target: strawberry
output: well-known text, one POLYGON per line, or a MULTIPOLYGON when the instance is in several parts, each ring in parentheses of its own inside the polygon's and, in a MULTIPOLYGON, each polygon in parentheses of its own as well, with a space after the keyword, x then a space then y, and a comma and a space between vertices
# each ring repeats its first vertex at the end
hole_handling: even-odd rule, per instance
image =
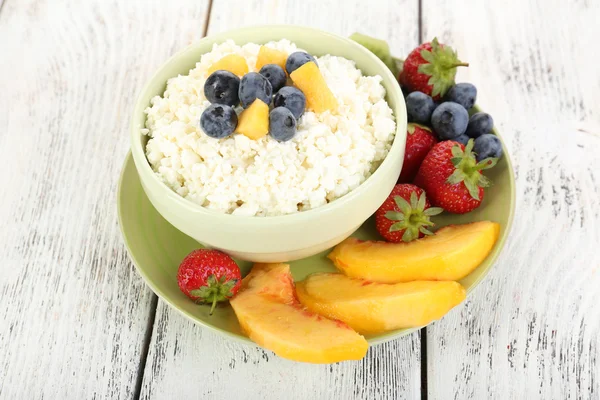
POLYGON ((430 220, 430 216, 436 215, 442 212, 442 208, 431 208, 424 191, 420 188, 412 184, 397 184, 388 197, 376 212, 375 215, 376 227, 381 236, 388 242, 408 242, 424 236, 434 234, 427 228, 434 225, 430 220))
POLYGON ((432 148, 423 161, 416 176, 414 183, 425 190, 432 204, 452 213, 462 214, 471 211, 479 206, 483 199, 484 192, 483 188, 488 186, 492 183, 480 172, 497 164, 498 158, 486 158, 478 163, 473 152, 474 141, 470 139, 466 145, 453 141, 444 141, 437 144, 432 148))
POLYGON ((198 303, 207 303, 212 304, 210 314, 212 315, 217 302, 224 301, 231 298, 239 291, 241 284, 241 274, 238 266, 233 259, 226 254, 217 250, 201 249, 196 249, 186 256, 180 265, 177 276, 178 284, 182 292, 191 299, 198 303))
POLYGON ((433 134, 431 129, 422 125, 414 123, 408 123, 407 134, 403 166, 398 182, 401 183, 405 183, 412 182, 423 160, 431 148, 437 143, 437 139, 433 134))
POLYGON ((425 43, 414 49, 408 56, 404 62, 403 69, 399 76, 399 80, 402 85, 411 92, 416 91, 420 91, 431 96, 435 100, 439 100, 455 83, 456 68, 459 66, 468 66, 468 64, 459 60, 455 51, 449 46, 440 44, 435 37, 431 42, 425 43))

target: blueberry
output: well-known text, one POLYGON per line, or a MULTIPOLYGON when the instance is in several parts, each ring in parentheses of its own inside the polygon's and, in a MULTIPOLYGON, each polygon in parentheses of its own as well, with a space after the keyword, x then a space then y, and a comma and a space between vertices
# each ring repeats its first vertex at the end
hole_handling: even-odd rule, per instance
POLYGON ((432 113, 436 107, 435 103, 431 97, 419 91, 417 91, 409 94, 406 98, 406 103, 408 118, 410 122, 414 122, 428 124, 431 118, 432 113))
POLYGON ((466 133, 469 137, 476 138, 482 135, 491 133, 493 128, 493 118, 487 113, 480 112, 471 116, 468 125, 466 133))
POLYGON ((453 140, 462 144, 466 146, 468 142, 471 138, 466 135, 467 134, 463 134, 459 136, 453 139, 453 140))
POLYGON ((286 61, 285 67, 289 75, 290 74, 297 69, 306 63, 311 61, 318 65, 314 57, 311 55, 305 52, 298 51, 293 53, 289 55, 286 61))
POLYGON ((305 110, 306 103, 306 99, 302 91, 294 87, 290 86, 286 86, 279 90, 275 96, 273 101, 274 107, 284 107, 290 110, 295 118, 299 119, 305 110))
POLYGON ((459 104, 463 106, 467 110, 471 109, 474 105, 476 101, 477 94, 477 90, 475 86, 469 83, 460 83, 451 87, 446 94, 445 99, 447 101, 451 101, 459 104))
POLYGON ((273 64, 267 64, 262 67, 259 72, 261 75, 268 79, 272 87, 273 92, 276 92, 284 86, 285 86, 287 78, 284 70, 279 65, 273 64))
POLYGON ((212 104, 207 108, 205 109, 201 116, 200 123, 201 127, 207 136, 218 139, 226 137, 232 134, 237 127, 238 119, 236 112, 232 107, 226 105, 216 104, 212 104))
POLYGON ((502 157, 503 152, 502 145, 499 139, 495 135, 491 134, 484 134, 475 139, 473 150, 477 155, 476 158, 478 162, 489 157, 499 158, 502 157))
POLYGON ((296 119, 290 110, 284 107, 276 107, 270 112, 269 119, 269 134, 275 139, 279 141, 288 141, 296 134, 296 119))
POLYGON ((244 109, 247 108, 255 99, 259 99, 268 105, 271 101, 272 93, 272 88, 268 79, 256 72, 250 72, 243 76, 240 82, 239 89, 239 98, 244 109))
POLYGON ((434 130, 437 134, 440 140, 453 140, 464 133, 465 133, 469 119, 468 113, 464 107, 457 103, 451 102, 444 102, 437 107, 433 112, 431 119, 431 123, 434 130))
POLYGON ((222 104, 230 106, 236 106, 239 102, 238 92, 240 84, 240 79, 234 74, 228 71, 222 70, 217 70, 210 75, 207 79, 204 86, 204 92, 205 96, 211 103, 222 104))

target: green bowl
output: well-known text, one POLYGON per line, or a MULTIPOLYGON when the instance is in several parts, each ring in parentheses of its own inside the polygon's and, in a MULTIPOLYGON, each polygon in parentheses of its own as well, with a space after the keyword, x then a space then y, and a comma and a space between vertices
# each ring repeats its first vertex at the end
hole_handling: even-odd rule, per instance
MULTIPOLYGON (((197 240, 184 233, 156 209, 165 206, 160 198, 166 196, 169 191, 165 186, 159 191, 161 195, 154 194, 154 202, 143 186, 143 181, 155 179, 143 155, 143 138, 134 137, 132 153, 125 160, 118 188, 118 211, 120 227, 130 256, 139 273, 150 287, 160 298, 192 321, 244 343, 253 343, 242 334, 232 308, 225 304, 217 308, 213 315, 209 317, 209 307, 195 304, 179 291, 176 275, 180 261, 192 250, 201 247, 197 240), (139 155, 135 166, 134 161, 136 150, 139 155)), ((489 271, 500 253, 510 230, 513 218, 515 199, 514 175, 506 147, 505 155, 494 169, 486 171, 486 175, 493 181, 494 185, 486 189, 483 203, 478 209, 466 215, 453 215, 447 213, 434 217, 438 227, 484 220, 498 221, 501 226, 500 236, 492 251, 480 266, 461 281, 469 294, 489 271)), ((164 78, 160 85, 154 78, 136 107, 132 129, 144 122, 139 112, 152 93, 157 94, 163 90, 167 78, 178 73, 186 73, 200 56, 199 48, 210 50, 210 44, 232 38, 240 43, 250 41, 259 42, 284 37, 294 41, 300 34, 299 45, 311 51, 312 47, 306 41, 312 36, 334 38, 348 44, 345 39, 310 29, 291 27, 263 27, 246 29, 218 35, 185 50, 170 61, 158 75, 164 78), (289 30, 295 32, 294 36, 281 33, 289 30), (176 61, 179 69, 170 64, 176 61)), ((343 204, 351 196, 368 197, 369 193, 363 189, 377 174, 384 175, 380 169, 386 165, 395 173, 401 168, 385 160, 377 172, 355 191, 328 206, 290 216, 272 218, 297 218, 296 230, 305 233, 336 228, 330 225, 313 221, 314 226, 309 226, 302 215, 328 213, 336 203, 343 204)), ((314 272, 335 271, 334 265, 326 258, 329 246, 325 250, 290 263, 294 279, 299 280, 314 272)), ((380 240, 371 218, 366 217, 359 223, 360 227, 351 235, 363 239, 380 240)), ((371 345, 385 342, 409 334, 419 328, 397 330, 378 335, 366 336, 371 345)), ((405 140, 405 133, 397 135, 393 150, 397 156, 402 156, 405 140)), ((402 114, 395 113, 406 131, 404 103, 396 98, 396 105, 402 114)), ((236 259, 244 276, 249 270, 252 263, 236 259)), ((232 229, 239 229, 238 216, 228 220, 232 229)), ((269 218, 247 217, 259 223, 269 218)), ((385 185, 386 197, 394 182, 385 185)), ((336 55, 345 55, 332 48, 330 52, 336 55)), ((247 240, 252 240, 253 231, 248 231, 247 240)), ((157 180, 148 184, 154 187, 161 182, 157 180)), ((184 205, 197 212, 192 203, 184 205)))
POLYGON ((208 37, 178 53, 159 69, 143 90, 134 108, 131 129, 132 154, 143 188, 151 202, 161 215, 179 230, 206 246, 224 251, 235 257, 256 262, 283 262, 309 257, 337 244, 354 232, 383 202, 393 188, 402 166, 406 136, 406 110, 403 96, 394 76, 380 60, 364 47, 349 39, 310 28, 274 25, 239 29, 208 37), (146 136, 139 133, 147 118, 144 112, 152 97, 163 94, 168 79, 179 74, 187 74, 198 62, 202 54, 211 51, 213 45, 232 38, 237 44, 262 43, 286 38, 316 56, 331 54, 353 60, 366 76, 380 75, 387 93, 386 100, 395 114, 397 129, 395 138, 388 155, 374 173, 357 188, 346 195, 321 207, 289 215, 268 217, 235 216, 204 208, 178 195, 165 185, 152 170, 145 156, 146 136))

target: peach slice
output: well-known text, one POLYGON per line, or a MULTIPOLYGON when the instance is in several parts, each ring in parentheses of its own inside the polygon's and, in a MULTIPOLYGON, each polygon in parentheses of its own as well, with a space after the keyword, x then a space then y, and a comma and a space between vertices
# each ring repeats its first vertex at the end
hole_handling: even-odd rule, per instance
POLYGON ((209 75, 218 70, 226 70, 240 77, 244 75, 249 72, 249 69, 245 58, 239 55, 235 54, 232 54, 225 56, 218 61, 212 64, 208 71, 208 75, 209 75))
POLYGON ((277 50, 273 49, 263 45, 260 49, 257 57, 256 66, 257 71, 261 69, 265 65, 270 64, 274 64, 279 65, 285 72, 285 66, 288 55, 284 52, 277 50))
POLYGON ((498 223, 487 221, 481 221, 467 224, 444 227, 431 236, 405 243, 392 243, 373 241, 363 241, 353 238, 347 239, 335 247, 328 256, 340 271, 349 276, 385 283, 408 282, 418 280, 460 280, 473 271, 489 254, 498 238, 500 227, 498 223))
POLYGON ((258 140, 268 134, 269 130, 269 106, 260 99, 255 99, 249 107, 244 110, 239 116, 238 120, 238 124, 235 132, 240 133, 254 140, 258 140))
POLYGON ((317 273, 296 284, 297 296, 302 304, 310 311, 344 322, 361 334, 375 334, 397 329, 423 326, 442 317, 451 309, 463 301, 466 295, 465 289, 458 282, 448 281, 439 282, 431 281, 418 281, 406 283, 387 284, 370 282, 362 279, 351 278, 339 273, 317 273))
POLYGON ((337 101, 327 84, 317 65, 311 61, 293 71, 290 76, 295 85, 303 92, 306 98, 308 108, 317 113, 320 113, 328 110, 333 111, 337 109, 338 105, 337 101))
POLYGON ((249 275, 244 278, 240 292, 230 301, 242 329, 255 343, 274 352, 279 356, 292 360, 313 363, 330 363, 348 360, 358 360, 364 357, 369 346, 364 338, 342 322, 329 319, 305 310, 295 297, 295 290, 289 266, 285 264, 256 264, 249 275))

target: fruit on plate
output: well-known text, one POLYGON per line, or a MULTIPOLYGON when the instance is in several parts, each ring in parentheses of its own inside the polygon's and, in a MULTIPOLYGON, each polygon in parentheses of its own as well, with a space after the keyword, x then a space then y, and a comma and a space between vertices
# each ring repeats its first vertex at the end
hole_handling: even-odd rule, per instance
POLYGON ((237 106, 239 103, 239 93, 240 80, 236 75, 231 72, 222 70, 219 70, 212 73, 205 82, 204 89, 204 93, 207 100, 214 104, 221 104, 231 106, 237 106))
POLYGON ((409 282, 419 280, 460 280, 473 271, 489 254, 498 238, 500 227, 498 223, 487 221, 481 221, 460 225, 452 225, 440 229, 432 236, 428 236, 411 242, 391 243, 376 241, 362 241, 350 237, 338 245, 328 256, 341 272, 349 276, 384 283, 409 282))
POLYGON ((496 136, 492 134, 484 134, 475 139, 474 144, 474 151, 476 154, 476 158, 478 161, 483 160, 487 158, 501 158, 503 153, 501 140, 496 136))
POLYGON ((433 112, 431 118, 431 124, 439 139, 442 140, 451 140, 465 133, 469 120, 469 116, 467 110, 460 104, 452 102, 444 102, 437 107, 433 112))
POLYGON ((460 66, 468 66, 468 64, 459 60, 455 51, 449 46, 439 43, 435 37, 431 42, 425 43, 411 51, 405 60, 399 78, 401 85, 405 87, 411 92, 416 91, 420 91, 433 97, 434 100, 440 100, 455 83, 456 68, 460 66))
POLYGON ((269 80, 272 88, 273 93, 278 91, 285 86, 287 79, 286 72, 279 66, 275 64, 266 64, 259 70, 259 74, 260 74, 269 80))
POLYGON ((273 101, 274 107, 285 107, 289 109, 297 120, 301 117, 305 110, 306 104, 306 98, 302 92, 298 89, 294 87, 290 86, 285 86, 278 91, 275 95, 273 101))
POLYGON ((196 302, 201 303, 211 304, 210 314, 212 314, 217 303, 231 299, 239 290, 242 283, 240 270, 234 260, 226 254, 217 250, 201 249, 197 249, 188 254, 180 264, 177 275, 177 279, 180 290, 188 297, 196 302))
POLYGON ((366 340, 343 322, 332 320, 304 309, 295 296, 295 290, 289 266, 285 264, 257 264, 243 280, 242 288, 236 297, 230 301, 243 331, 257 344, 275 352, 278 356, 292 360, 313 363, 330 363, 348 360, 358 360, 364 357, 368 348, 366 340))
POLYGON ((280 142, 287 141, 293 138, 296 133, 296 120, 290 110, 284 107, 276 107, 269 113, 269 134, 275 139, 280 142))
POLYGON ((225 138, 234 132, 238 124, 238 118, 234 109, 230 106, 219 104, 212 104, 204 110, 200 119, 200 126, 207 136, 217 139, 225 138))
POLYGON ((409 123, 407 127, 407 133, 403 166, 399 177, 398 182, 403 183, 412 182, 414 179, 422 162, 430 150, 437 142, 437 140, 430 128, 423 125, 413 123, 409 123))
POLYGON ((491 133, 493 128, 493 118, 488 114, 483 112, 479 112, 472 115, 469 120, 466 132, 465 131, 466 135, 472 138, 476 138, 482 135, 491 133))
POLYGON ((269 105, 257 98, 257 99, 253 101, 251 105, 241 112, 239 116, 239 121, 235 132, 240 133, 253 140, 257 140, 263 137, 269 133, 269 105))
POLYGON ((309 61, 291 72, 290 76, 295 85, 302 91, 306 98, 307 107, 317 113, 328 111, 332 111, 337 109, 338 105, 337 101, 327 84, 318 67, 315 62, 309 61))
POLYGON ((225 70, 231 72, 239 77, 241 77, 249 71, 247 63, 244 57, 236 54, 231 54, 226 56, 225 56, 218 61, 211 65, 208 71, 209 75, 218 70, 225 70))
POLYGON ((419 327, 439 319, 466 298, 466 291, 459 283, 452 281, 419 281, 391 284, 371 282, 363 279, 353 278, 337 273, 317 273, 296 284, 297 298, 308 310, 324 316, 342 321, 361 334, 377 334, 396 329, 419 327))
POLYGON ((481 171, 492 167, 497 164, 498 158, 487 158, 477 162, 473 150, 474 144, 472 138, 465 146, 455 141, 446 141, 436 144, 430 151, 422 162, 414 182, 418 186, 425 190, 432 205, 442 208, 446 211, 459 214, 464 214, 480 206, 484 195, 484 188, 491 184, 488 178, 483 175, 481 171))
POLYGON ((444 100, 457 103, 463 106, 466 110, 470 110, 475 104, 477 95, 477 89, 473 84, 469 83, 458 83, 450 88, 446 94, 444 100))
POLYGON ((264 65, 271 64, 275 64, 279 66, 285 70, 286 62, 288 57, 287 53, 268 47, 263 45, 259 50, 256 63, 256 70, 260 70, 264 65))
POLYGON ((305 52, 298 51, 289 55, 286 61, 285 68, 288 74, 290 74, 305 64, 309 62, 313 61, 317 67, 318 65, 316 59, 311 55, 305 52))
POLYGON ((406 104, 408 121, 425 124, 429 124, 432 114, 436 107, 436 104, 430 96, 418 91, 409 94, 406 98, 406 104))
POLYGON ((375 213, 376 228, 382 237, 387 241, 396 243, 401 241, 408 242, 425 236, 434 234, 428 229, 435 224, 429 219, 432 216, 440 214, 443 210, 440 208, 431 208, 424 191, 420 188, 411 184, 397 184, 384 202, 375 213))
POLYGON ((261 99, 266 105, 270 104, 273 91, 269 80, 261 74, 254 72, 250 72, 241 78, 239 86, 239 99, 244 109, 248 107, 257 99, 261 99))

